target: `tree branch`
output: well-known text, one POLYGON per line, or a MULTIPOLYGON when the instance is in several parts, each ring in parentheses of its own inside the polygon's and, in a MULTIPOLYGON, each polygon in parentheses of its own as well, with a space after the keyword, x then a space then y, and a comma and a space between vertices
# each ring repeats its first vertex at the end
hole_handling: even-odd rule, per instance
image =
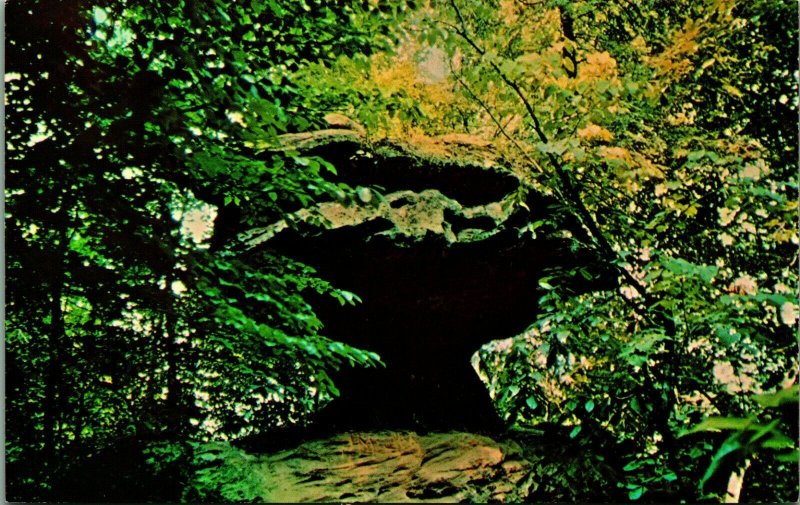
MULTIPOLYGON (((567 201, 575 208, 578 218, 587 230, 596 243, 597 247, 605 254, 615 258, 614 266, 625 279, 640 295, 648 306, 654 305, 655 301, 640 282, 636 279, 626 270, 618 264, 622 260, 604 235, 586 207, 583 205, 580 193, 560 161, 554 153, 546 153, 547 158, 554 169, 567 197, 567 201)), ((541 142, 546 144, 550 142, 542 127, 534 108, 519 84, 509 78, 494 61, 487 62, 506 85, 512 89, 522 103, 533 124, 534 131, 541 142)), ((455 29, 456 33, 482 56, 486 56, 486 51, 477 44, 469 35, 466 22, 455 0, 449 0, 459 20, 461 27, 455 29)), ((646 317, 648 312, 640 309, 636 312, 646 317)))

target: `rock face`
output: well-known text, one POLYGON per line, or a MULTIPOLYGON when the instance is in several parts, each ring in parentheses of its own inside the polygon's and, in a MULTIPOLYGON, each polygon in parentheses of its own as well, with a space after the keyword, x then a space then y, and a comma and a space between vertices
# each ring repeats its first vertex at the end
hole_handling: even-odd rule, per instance
POLYGON ((317 501, 328 502, 453 502, 520 501, 523 497, 531 465, 522 458, 520 448, 512 442, 499 442, 483 436, 457 432, 431 434, 423 436, 408 432, 345 433, 328 439, 307 442, 292 450, 261 456, 247 463, 247 479, 255 483, 254 494, 263 501, 284 503, 317 501))
POLYGON ((470 356, 487 341, 521 333, 535 318, 540 293, 537 280, 550 268, 577 262, 561 237, 533 239, 518 232, 530 219, 529 211, 544 217, 547 200, 532 195, 519 205, 520 180, 492 167, 433 160, 379 149, 365 154, 364 147, 346 135, 325 135, 322 143, 305 146, 335 165, 342 181, 361 187, 354 202, 324 202, 273 224, 239 233, 240 243, 246 248, 267 248, 309 264, 334 285, 357 294, 364 302, 355 307, 342 307, 331 299, 312 300, 329 337, 379 353, 387 367, 381 369, 341 370, 333 379, 343 394, 320 414, 316 427, 326 434, 341 431, 393 429, 495 431, 502 427, 485 388, 470 365, 470 356))

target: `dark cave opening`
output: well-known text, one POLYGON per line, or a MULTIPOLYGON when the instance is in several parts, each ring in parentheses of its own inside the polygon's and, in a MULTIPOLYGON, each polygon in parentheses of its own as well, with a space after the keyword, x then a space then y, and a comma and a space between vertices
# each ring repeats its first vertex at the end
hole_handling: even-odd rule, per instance
POLYGON ((356 293, 364 303, 344 307, 329 297, 313 299, 317 313, 326 326, 323 335, 380 354, 386 368, 356 369, 345 367, 332 376, 342 395, 319 413, 311 429, 326 432, 354 430, 409 429, 420 431, 466 430, 476 432, 495 432, 503 426, 480 379, 471 367, 470 356, 487 341, 519 334, 535 320, 540 289, 537 282, 548 268, 576 262, 565 241, 520 239, 509 232, 480 242, 448 244, 437 236, 404 245, 364 231, 381 227, 374 222, 360 226, 330 230, 313 237, 287 231, 269 242, 271 248, 315 267, 321 276, 340 288, 356 293))
MULTIPOLYGON (((451 162, 432 163, 409 155, 370 150, 366 155, 361 144, 344 141, 316 147, 306 154, 320 156, 337 167, 336 182, 375 188, 381 195, 400 190, 413 192, 386 205, 379 217, 327 229, 298 221, 263 244, 269 251, 306 263, 335 286, 357 294, 364 303, 343 307, 333 298, 304 293, 325 325, 321 335, 379 354, 386 367, 365 369, 345 366, 331 376, 342 395, 318 412, 309 427, 283 429, 267 443, 291 444, 293 437, 307 438, 345 431, 391 430, 496 432, 504 428, 485 387, 470 364, 471 355, 487 342, 520 334, 537 319, 538 301, 543 293, 537 282, 552 269, 584 265, 603 278, 605 269, 587 251, 575 252, 561 229, 582 238, 581 228, 553 198, 526 190, 525 204, 501 219, 476 212, 468 216, 458 209, 483 205, 507 205, 506 198, 520 190, 520 180, 502 169, 451 162), (473 229, 488 235, 477 241, 446 240, 443 235, 429 231, 426 236, 402 234, 386 213, 416 210, 415 197, 430 189, 458 203, 454 208, 443 204, 442 216, 454 234, 473 229), (548 217, 550 231, 535 238, 519 231, 531 223, 533 216, 548 217)), ((222 245, 242 229, 241 216, 221 208, 215 226, 215 240, 222 245)), ((590 281, 572 280, 577 291, 596 288, 602 280, 590 281)), ((260 216, 255 222, 267 224, 275 222, 260 216)))

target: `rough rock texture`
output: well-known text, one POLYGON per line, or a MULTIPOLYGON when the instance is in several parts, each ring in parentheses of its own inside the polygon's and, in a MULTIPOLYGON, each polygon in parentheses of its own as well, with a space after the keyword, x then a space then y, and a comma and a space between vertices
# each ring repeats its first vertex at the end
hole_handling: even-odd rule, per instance
POLYGON ((263 148, 308 151, 321 146, 326 147, 337 143, 350 142, 357 143, 367 151, 386 157, 400 156, 407 158, 411 157, 434 164, 442 162, 452 164, 455 160, 459 164, 487 168, 496 167, 501 161, 487 139, 464 133, 452 133, 433 136, 419 135, 400 140, 389 142, 385 139, 375 142, 370 140, 364 127, 344 115, 334 113, 325 116, 331 128, 315 131, 279 135, 277 144, 267 144, 256 146, 263 148))
POLYGON ((259 457, 252 465, 252 472, 258 473, 262 488, 260 498, 268 502, 360 502, 364 501, 397 502, 518 501, 522 499, 531 464, 521 458, 521 449, 513 442, 499 442, 484 436, 458 432, 419 435, 409 432, 345 433, 328 439, 307 442, 294 449, 259 457))
POLYGON ((381 220, 386 223, 387 229, 374 234, 391 237, 400 236, 411 239, 418 239, 430 234, 443 236, 448 244, 472 242, 485 239, 501 230, 500 225, 508 219, 511 213, 511 199, 488 203, 484 205, 464 206, 435 189, 427 189, 419 192, 404 190, 378 196, 368 188, 362 188, 358 193, 361 204, 347 204, 336 202, 324 202, 316 206, 298 211, 284 219, 265 227, 253 228, 241 234, 238 239, 248 248, 257 246, 271 239, 277 234, 288 228, 290 222, 322 222, 330 229, 358 226, 371 221, 381 220))

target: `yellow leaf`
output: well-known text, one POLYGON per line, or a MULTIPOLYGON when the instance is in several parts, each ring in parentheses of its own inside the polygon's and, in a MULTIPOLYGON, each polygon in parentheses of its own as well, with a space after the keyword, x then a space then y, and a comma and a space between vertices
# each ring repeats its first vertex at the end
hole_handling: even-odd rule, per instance
POLYGON ((731 95, 736 97, 737 98, 741 98, 743 97, 743 93, 737 88, 733 86, 728 84, 724 84, 723 87, 727 93, 728 92, 731 95))
POLYGON ((587 140, 592 140, 609 141, 613 139, 613 134, 609 131, 602 127, 590 122, 583 128, 578 130, 577 133, 580 138, 587 140))

